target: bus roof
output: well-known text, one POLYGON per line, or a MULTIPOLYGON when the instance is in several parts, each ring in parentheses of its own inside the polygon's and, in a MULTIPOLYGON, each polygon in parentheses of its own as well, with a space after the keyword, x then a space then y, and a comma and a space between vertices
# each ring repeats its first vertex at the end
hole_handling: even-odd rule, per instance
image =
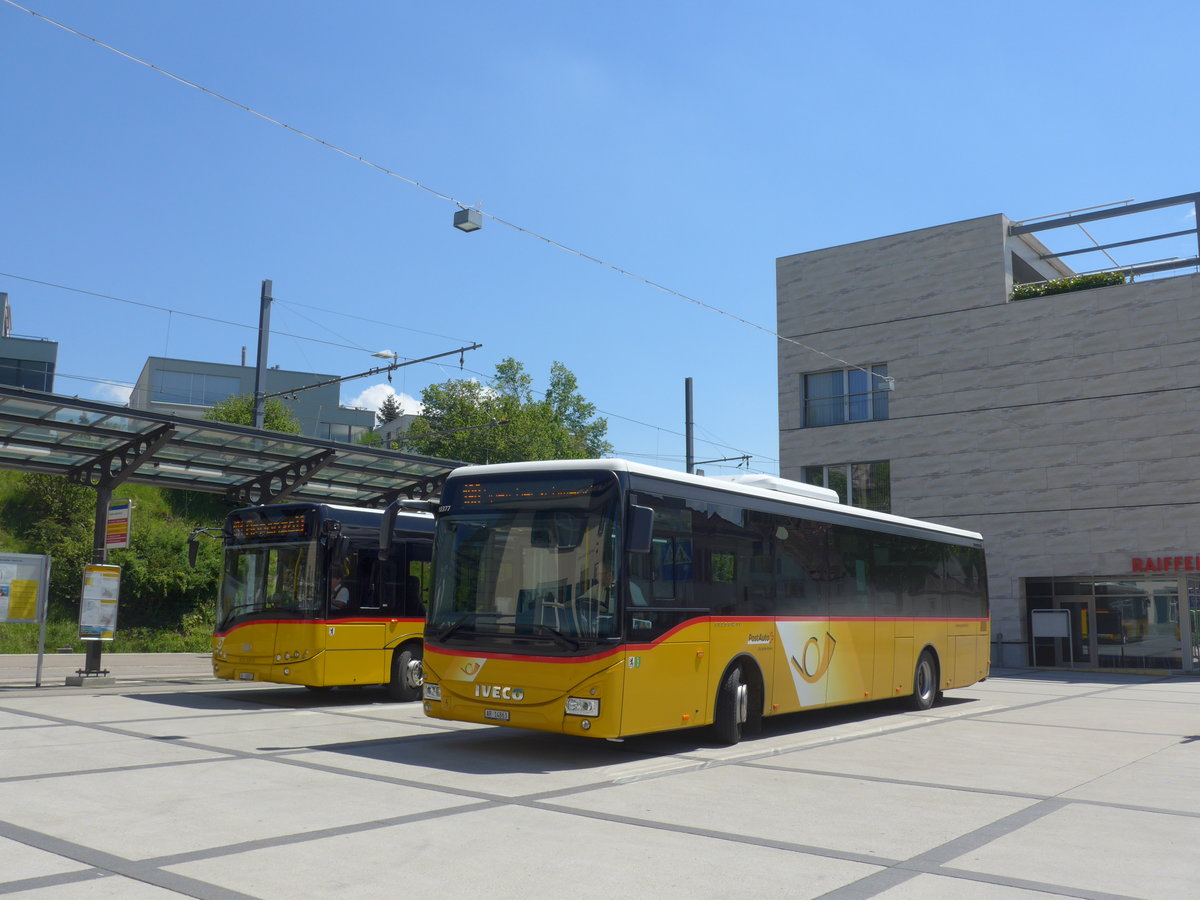
POLYGON ((920 528, 980 541, 984 537, 979 533, 923 520, 919 520, 841 504, 835 491, 764 475, 714 477, 691 474, 616 458, 555 460, 464 466, 451 472, 447 480, 491 474, 522 474, 587 469, 638 474, 678 483, 699 486, 821 509, 834 510, 868 520, 920 528))
MULTIPOLYGON (((376 515, 382 517, 385 511, 383 508, 357 506, 308 500, 284 501, 279 503, 242 507, 231 511, 229 515, 235 515, 249 511, 251 512, 261 510, 267 507, 312 508, 320 508, 338 513, 350 513, 376 515)), ((400 509, 397 513, 397 518, 420 519, 432 519, 432 513, 415 510, 400 509)))

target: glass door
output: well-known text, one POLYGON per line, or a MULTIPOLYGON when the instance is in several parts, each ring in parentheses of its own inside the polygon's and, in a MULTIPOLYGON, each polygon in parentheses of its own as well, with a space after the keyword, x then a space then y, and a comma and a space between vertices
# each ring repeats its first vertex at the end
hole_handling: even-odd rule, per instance
POLYGON ((1095 655, 1094 647, 1095 637, 1095 607, 1093 598, 1056 598, 1054 608, 1068 610, 1070 614, 1070 638, 1056 638, 1056 657, 1055 664, 1059 666, 1091 666, 1095 655))

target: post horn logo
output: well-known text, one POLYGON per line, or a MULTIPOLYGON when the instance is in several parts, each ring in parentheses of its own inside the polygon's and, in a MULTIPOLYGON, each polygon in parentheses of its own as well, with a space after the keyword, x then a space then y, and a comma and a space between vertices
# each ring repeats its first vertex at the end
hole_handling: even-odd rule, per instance
POLYGON ((461 671, 468 676, 474 676, 481 668, 481 664, 475 661, 471 661, 466 663, 461 667, 461 671))
POLYGON ((797 660, 796 656, 791 656, 791 663, 804 681, 813 685, 825 675, 830 665, 837 643, 830 633, 826 632, 824 645, 823 649, 817 637, 811 637, 806 641, 801 653, 801 660, 797 660))

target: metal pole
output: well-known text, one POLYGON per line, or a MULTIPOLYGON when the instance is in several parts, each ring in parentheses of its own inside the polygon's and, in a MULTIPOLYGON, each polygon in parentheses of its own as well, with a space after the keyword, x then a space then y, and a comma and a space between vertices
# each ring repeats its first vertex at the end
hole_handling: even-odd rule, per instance
MULTIPOLYGON (((107 515, 113 492, 111 487, 101 486, 96 488, 96 508, 94 524, 94 542, 92 558, 92 564, 103 565, 107 563, 107 515)), ((101 671, 102 640, 86 640, 85 675, 100 675, 101 671)))
POLYGON ((692 377, 685 377, 685 429, 686 451, 686 473, 694 474, 695 464, 694 458, 693 409, 693 381, 692 377))
POLYGON ((265 371, 267 366, 272 284, 272 280, 263 280, 260 297, 260 313, 259 334, 254 393, 254 427, 260 429, 264 427, 265 387, 265 371))

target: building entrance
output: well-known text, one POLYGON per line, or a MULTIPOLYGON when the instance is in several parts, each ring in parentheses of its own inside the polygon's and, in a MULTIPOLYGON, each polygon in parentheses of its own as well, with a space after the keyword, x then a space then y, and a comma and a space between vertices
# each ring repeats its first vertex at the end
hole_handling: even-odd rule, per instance
POLYGON ((1041 609, 1068 610, 1070 637, 1030 637, 1030 657, 1034 666, 1072 666, 1086 668, 1196 670, 1199 666, 1195 625, 1200 623, 1200 576, 1131 579, 1124 577, 1102 578, 1025 578, 1025 605, 1028 633, 1033 636, 1030 611, 1041 609), (1181 616, 1180 595, 1187 598, 1182 607, 1186 612, 1181 616))

